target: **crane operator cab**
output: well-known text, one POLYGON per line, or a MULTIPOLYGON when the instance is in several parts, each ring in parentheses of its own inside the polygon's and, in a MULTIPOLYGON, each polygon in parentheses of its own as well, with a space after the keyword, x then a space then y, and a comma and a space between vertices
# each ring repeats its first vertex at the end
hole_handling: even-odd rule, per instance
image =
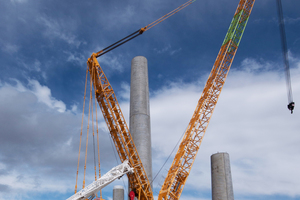
POLYGON ((291 112, 292 115, 294 108, 295 104, 296 103, 292 102, 290 103, 289 103, 287 107, 288 107, 288 108, 291 112))

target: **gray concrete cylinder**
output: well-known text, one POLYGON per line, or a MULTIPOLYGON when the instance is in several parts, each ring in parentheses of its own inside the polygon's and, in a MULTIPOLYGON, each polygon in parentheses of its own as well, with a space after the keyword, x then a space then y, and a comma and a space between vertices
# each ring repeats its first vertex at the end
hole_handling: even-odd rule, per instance
POLYGON ((113 191, 113 200, 124 200, 124 190, 123 186, 119 185, 115 185, 117 186, 114 186, 113 191))
POLYGON ((142 56, 137 56, 132 59, 131 66, 131 75, 130 98, 130 124, 129 128, 141 160, 145 169, 148 178, 151 184, 152 180, 152 162, 151 141, 150 118, 149 93, 148 72, 147 59, 142 56))
POLYGON ((227 153, 216 153, 211 156, 211 169, 212 189, 212 200, 234 200, 233 189, 233 188, 230 165, 229 154, 227 153))

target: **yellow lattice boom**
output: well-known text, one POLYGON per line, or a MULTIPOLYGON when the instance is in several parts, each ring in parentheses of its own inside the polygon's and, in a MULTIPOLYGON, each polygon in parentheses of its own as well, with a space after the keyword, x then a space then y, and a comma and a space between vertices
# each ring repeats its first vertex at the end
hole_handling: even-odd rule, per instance
POLYGON ((178 150, 159 194, 158 200, 167 199, 178 200, 180 197, 186 181, 196 157, 208 125, 217 102, 233 60, 236 53, 237 49, 255 0, 241 0, 239 4, 226 36, 220 50, 212 69, 196 108, 183 137, 178 150))
POLYGON ((123 115, 113 89, 112 88, 97 60, 96 57, 97 54, 92 54, 87 63, 89 67, 89 72, 95 89, 96 97, 102 112, 110 133, 112 139, 114 143, 122 163, 123 162, 128 159, 130 166, 134 168, 134 173, 130 174, 127 174, 129 181, 129 186, 131 189, 135 189, 138 195, 138 199, 142 200, 153 199, 153 196, 151 186, 134 143, 123 115))

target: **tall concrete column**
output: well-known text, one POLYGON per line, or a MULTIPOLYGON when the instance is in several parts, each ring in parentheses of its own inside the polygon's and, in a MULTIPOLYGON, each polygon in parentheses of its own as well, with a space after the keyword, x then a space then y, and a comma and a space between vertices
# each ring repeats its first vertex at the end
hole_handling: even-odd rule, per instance
POLYGON ((120 185, 116 185, 115 187, 114 185, 113 192, 113 200, 124 200, 124 187, 120 185))
POLYGON ((152 163, 151 142, 150 119, 149 94, 148 72, 147 59, 142 56, 137 56, 132 59, 131 66, 131 75, 130 98, 130 131, 132 136, 141 160, 145 169, 147 175, 150 182, 152 182, 152 163))
POLYGON ((211 167, 212 187, 212 200, 234 200, 233 190, 233 186, 232 182, 230 165, 229 154, 227 153, 216 153, 211 156, 211 167))

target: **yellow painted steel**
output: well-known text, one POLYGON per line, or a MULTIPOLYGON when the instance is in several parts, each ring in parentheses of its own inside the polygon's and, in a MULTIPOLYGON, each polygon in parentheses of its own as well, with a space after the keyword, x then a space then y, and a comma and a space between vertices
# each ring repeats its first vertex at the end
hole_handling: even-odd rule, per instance
POLYGON ((127 174, 129 181, 129 186, 131 190, 135 190, 138 195, 138 200, 149 200, 153 199, 153 195, 150 183, 147 176, 144 168, 141 161, 125 120, 114 92, 111 86, 99 64, 96 58, 97 54, 94 53, 88 60, 87 62, 89 69, 90 76, 93 83, 96 95, 96 98, 100 107, 109 130, 112 139, 114 143, 120 158, 122 162, 128 159, 130 166, 134 168, 134 172, 131 174, 127 174))
MULTIPOLYGON (((238 7, 235 14, 234 21, 235 28, 230 27, 230 33, 224 42, 220 50, 193 115, 177 152, 174 160, 159 194, 158 200, 172 199, 177 200, 179 199, 192 166, 213 112, 233 60, 246 23, 252 9, 255 0, 240 0, 238 7), (244 27, 236 26, 236 22, 243 24, 244 27)), ((100 56, 99 52, 91 55, 87 62, 91 79, 93 83, 97 100, 120 158, 122 162, 128 159, 130 164, 134 169, 134 173, 127 174, 129 181, 129 186, 131 190, 135 190, 138 195, 137 198, 140 200, 153 199, 153 195, 150 183, 148 179, 142 164, 121 110, 114 92, 96 58, 100 56)), ((177 12, 176 10, 158 20, 142 29, 143 32, 177 12)), ((190 0, 182 7, 185 7, 195 1, 190 0)))
POLYGON ((77 168, 76 177, 75 192, 76 194, 77 190, 78 176, 79 171, 80 155, 81 150, 82 134, 83 126, 84 112, 85 106, 86 92, 87 82, 88 72, 88 68, 87 70, 85 84, 84 98, 83 105, 82 120, 81 125, 80 140, 79 146, 78 161, 77 168))
POLYGON ((166 199, 178 200, 180 197, 186 181, 196 157, 207 128, 225 81, 238 47, 239 42, 254 4, 254 0, 241 0, 236 11, 234 19, 229 29, 232 36, 222 45, 213 67, 193 115, 186 130, 172 164, 168 172, 167 176, 158 196, 158 200, 166 199), (236 16, 239 12, 243 12, 243 14, 236 16), (232 30, 232 24, 234 27, 232 30))

